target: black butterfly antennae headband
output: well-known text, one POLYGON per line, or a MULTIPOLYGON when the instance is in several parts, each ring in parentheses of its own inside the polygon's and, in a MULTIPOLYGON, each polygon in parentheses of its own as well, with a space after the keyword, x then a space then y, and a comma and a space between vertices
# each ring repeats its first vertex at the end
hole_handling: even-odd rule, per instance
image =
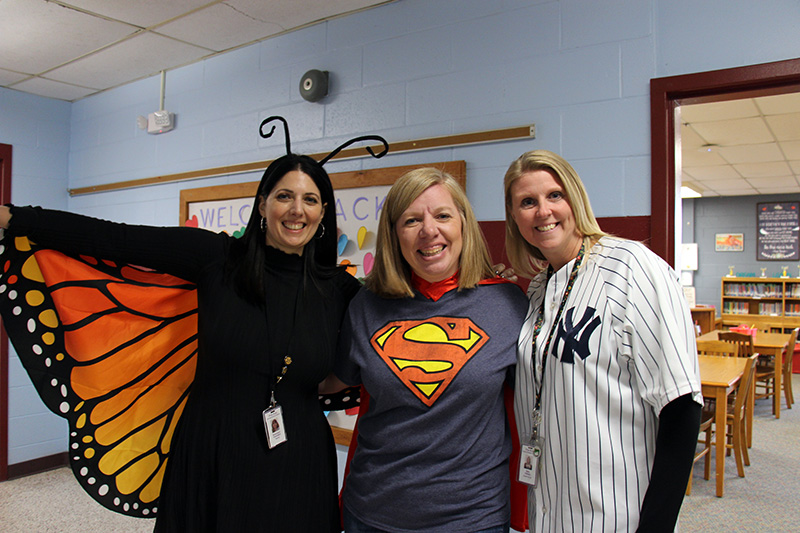
MULTIPOLYGON (((366 135, 351 139, 342 144, 325 157, 318 162, 320 167, 335 156, 346 147, 361 141, 377 141, 383 143, 383 150, 376 154, 372 147, 366 146, 365 148, 369 154, 376 158, 381 158, 389 151, 389 144, 383 137, 376 135, 366 135)), ((275 130, 274 124, 268 133, 264 133, 264 126, 271 122, 278 120, 282 122, 284 126, 286 149, 287 155, 291 154, 291 148, 288 124, 284 117, 278 116, 272 116, 262 121, 259 130, 261 138, 267 138, 271 137, 275 130)))

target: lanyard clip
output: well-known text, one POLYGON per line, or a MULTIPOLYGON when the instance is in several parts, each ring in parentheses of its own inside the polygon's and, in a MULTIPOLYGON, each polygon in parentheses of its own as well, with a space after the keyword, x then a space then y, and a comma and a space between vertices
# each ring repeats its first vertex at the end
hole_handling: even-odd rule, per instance
POLYGON ((542 421, 542 416, 540 411, 537 407, 532 411, 532 415, 531 438, 534 442, 538 436, 539 427, 542 421))

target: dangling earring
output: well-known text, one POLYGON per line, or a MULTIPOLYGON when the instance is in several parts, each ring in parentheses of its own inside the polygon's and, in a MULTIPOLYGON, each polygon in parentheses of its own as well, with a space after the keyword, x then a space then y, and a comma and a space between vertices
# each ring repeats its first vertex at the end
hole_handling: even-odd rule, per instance
POLYGON ((322 230, 322 231, 317 237, 316 235, 316 239, 320 239, 324 236, 325 232, 325 227, 323 223, 321 221, 319 225, 319 226, 322 230))
POLYGON ((266 224, 266 220, 264 216, 263 218, 262 216, 260 224, 260 228, 263 233, 266 233, 267 228, 266 224))

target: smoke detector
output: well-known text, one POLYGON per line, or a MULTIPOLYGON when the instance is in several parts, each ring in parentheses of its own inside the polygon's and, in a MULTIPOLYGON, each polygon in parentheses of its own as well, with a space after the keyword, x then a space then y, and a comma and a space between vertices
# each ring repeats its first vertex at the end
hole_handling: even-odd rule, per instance
POLYGON ((169 112, 164 109, 165 88, 166 73, 162 70, 161 75, 160 106, 159 110, 149 114, 147 117, 141 116, 137 116, 137 124, 140 129, 145 130, 150 134, 158 134, 170 131, 174 128, 175 118, 174 114, 169 112))
POLYGON ((174 127, 175 119, 174 114, 164 110, 159 110, 148 115, 147 117, 139 116, 137 120, 138 127, 143 130, 146 129, 147 133, 154 134, 160 134, 172 130, 174 127))

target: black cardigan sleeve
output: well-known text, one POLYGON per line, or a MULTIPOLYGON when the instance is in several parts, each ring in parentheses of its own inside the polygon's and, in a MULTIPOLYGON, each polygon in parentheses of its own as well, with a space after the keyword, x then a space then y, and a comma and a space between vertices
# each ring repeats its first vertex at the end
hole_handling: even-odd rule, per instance
POLYGON ((38 207, 19 207, 11 206, 12 217, 7 232, 9 236, 26 235, 36 244, 66 253, 88 255, 93 257, 142 266, 180 277, 188 281, 197 281, 200 271, 210 262, 222 260, 228 237, 205 230, 185 227, 164 227, 133 225, 112 222, 67 212, 43 209, 38 207))

